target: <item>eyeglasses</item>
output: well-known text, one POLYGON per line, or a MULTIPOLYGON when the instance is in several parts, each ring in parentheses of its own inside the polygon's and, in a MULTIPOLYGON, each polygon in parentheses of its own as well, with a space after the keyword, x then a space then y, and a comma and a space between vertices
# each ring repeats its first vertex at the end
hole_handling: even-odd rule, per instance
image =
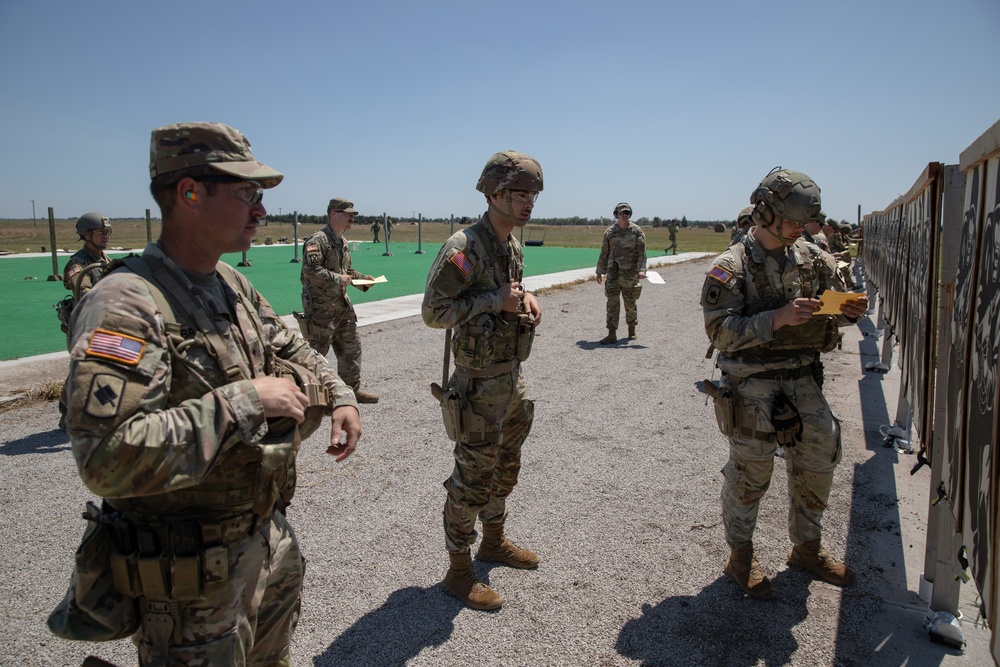
POLYGON ((260 183, 253 181, 246 181, 246 186, 242 187, 234 186, 230 189, 230 193, 233 197, 241 200, 250 206, 252 206, 262 201, 264 195, 264 191, 260 183))
POLYGON ((262 201, 264 194, 263 188, 259 182, 251 180, 246 180, 235 176, 223 175, 212 175, 195 177, 194 180, 201 182, 228 183, 234 184, 229 191, 230 195, 242 201, 250 206, 252 206, 262 201), (235 185, 240 183, 242 187, 235 185))
POLYGON ((622 210, 618 212, 619 217, 620 216, 624 216, 628 217, 632 215, 632 212, 628 210, 622 210))
POLYGON ((511 197, 519 202, 523 204, 534 203, 538 200, 539 192, 517 191, 511 191, 511 197))

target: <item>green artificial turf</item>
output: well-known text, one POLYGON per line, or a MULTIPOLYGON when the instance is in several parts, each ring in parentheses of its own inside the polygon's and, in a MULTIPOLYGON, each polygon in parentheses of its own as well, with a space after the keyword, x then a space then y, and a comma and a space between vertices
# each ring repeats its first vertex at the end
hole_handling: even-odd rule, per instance
MULTIPOLYGON (((65 350, 65 339, 52 306, 68 294, 61 282, 46 281, 52 270, 51 257, 31 258, 7 257, 0 259, 0 281, 3 305, 0 321, 0 359, 9 359, 65 350)), ((416 254, 417 243, 393 243, 390 248, 393 256, 383 256, 385 244, 362 243, 352 253, 353 265, 358 271, 375 276, 385 275, 389 282, 376 285, 365 293, 353 288, 348 291, 353 302, 362 303, 423 292, 429 268, 441 245, 422 244, 426 254, 416 254)), ((300 264, 292 263, 294 252, 293 246, 254 246, 247 253, 251 266, 238 268, 270 302, 280 316, 301 309, 300 264)), ((593 248, 542 247, 524 247, 526 277, 597 265, 599 250, 593 248)), ((239 253, 223 256, 222 260, 235 266, 241 259, 239 253)), ((59 255, 60 272, 70 256, 59 255)), ((113 259, 123 253, 108 253, 113 259)))

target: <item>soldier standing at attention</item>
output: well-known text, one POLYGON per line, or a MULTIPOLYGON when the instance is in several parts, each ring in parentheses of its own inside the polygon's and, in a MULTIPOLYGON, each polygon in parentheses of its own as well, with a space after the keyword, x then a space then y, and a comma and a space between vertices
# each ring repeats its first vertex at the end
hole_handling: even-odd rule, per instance
POLYGON ((78 470, 88 489, 105 500, 99 521, 113 522, 116 551, 124 556, 113 577, 116 591, 136 600, 140 623, 133 637, 141 665, 290 665, 289 643, 299 616, 303 562, 295 535, 283 515, 294 489, 298 427, 317 407, 294 381, 279 375, 278 366, 292 362, 312 373, 332 421, 329 452, 341 461, 354 451, 361 432, 355 399, 327 362, 279 320, 266 300, 235 270, 219 261, 222 254, 247 251, 263 215, 262 191, 277 185, 284 176, 253 158, 248 140, 235 129, 216 123, 185 123, 156 128, 151 135, 150 190, 162 213, 162 235, 140 256, 109 272, 83 299, 73 317, 67 425, 78 470))
POLYGON ((833 585, 847 585, 855 580, 855 573, 832 556, 821 544, 821 527, 841 449, 841 428, 822 392, 822 370, 818 354, 833 349, 839 337, 838 326, 855 322, 868 310, 865 296, 841 305, 841 315, 813 316, 822 303, 817 297, 825 290, 846 291, 831 256, 800 239, 804 225, 820 214, 820 188, 803 173, 777 169, 764 178, 751 197, 755 225, 744 239, 716 258, 706 278, 701 299, 707 335, 719 352, 717 363, 723 375, 716 397, 716 412, 723 434, 730 438, 729 460, 723 469, 722 516, 731 553, 724 569, 750 597, 762 599, 774 597, 776 591, 755 557, 752 540, 761 498, 770 485, 777 445, 783 444, 788 475, 790 509, 787 529, 793 547, 788 556, 789 565, 807 569, 833 585))
POLYGON ((510 150, 491 156, 475 188, 485 195, 489 209, 476 224, 449 237, 430 268, 422 309, 423 320, 430 327, 456 330, 452 345, 456 367, 448 388, 461 406, 461 417, 454 423, 455 465, 451 476, 444 484, 447 494, 443 515, 446 546, 451 564, 443 583, 444 590, 473 609, 490 610, 501 607, 503 596, 478 580, 472 566, 470 549, 476 540, 476 518, 482 521, 483 537, 476 558, 524 569, 537 568, 539 555, 517 546, 505 536, 506 499, 517 483, 523 444, 531 428, 534 412, 521 371, 521 362, 527 359, 542 310, 535 296, 523 290, 523 255, 521 246, 511 232, 526 225, 543 184, 542 170, 536 159, 510 150))
MULTIPOLYGON (((328 224, 308 238, 303 245, 304 260, 301 271, 302 298, 305 320, 299 320, 304 335, 315 350, 326 356, 332 344, 337 361, 338 374, 354 390, 358 403, 377 403, 380 396, 360 390, 362 349, 357 327, 357 316, 347 292, 347 286, 357 279, 371 280, 372 276, 362 274, 352 268, 350 249, 343 236, 344 232, 350 229, 358 213, 352 202, 342 198, 333 198, 327 206, 328 224)), ((354 286, 362 291, 367 291, 371 285, 354 286)))
POLYGON ((616 222, 605 231, 596 271, 596 278, 599 285, 604 283, 607 300, 606 317, 608 335, 599 341, 602 345, 615 344, 620 311, 619 294, 624 302, 629 339, 636 339, 637 311, 637 301, 641 293, 640 280, 646 276, 646 260, 645 237, 642 229, 630 221, 632 210, 628 203, 622 202, 616 205, 613 212, 616 222))
POLYGON ((379 233, 381 229, 381 223, 376 219, 372 224, 370 228, 373 234, 373 243, 379 243, 379 233))
POLYGON ((102 277, 104 269, 110 262, 105 252, 109 246, 112 230, 112 226, 107 216, 97 212, 89 212, 80 217, 76 224, 76 231, 85 245, 68 260, 63 272, 63 280, 65 288, 73 293, 74 299, 78 300, 90 290, 95 282, 102 277), (86 267, 94 264, 103 265, 100 269, 95 268, 83 274, 80 272, 86 267))

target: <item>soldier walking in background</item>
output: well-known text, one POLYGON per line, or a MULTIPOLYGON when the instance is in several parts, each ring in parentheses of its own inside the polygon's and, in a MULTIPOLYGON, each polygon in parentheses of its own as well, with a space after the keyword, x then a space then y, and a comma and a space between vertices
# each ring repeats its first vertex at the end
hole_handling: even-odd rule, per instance
MULTIPOLYGON (((362 274, 352 268, 350 249, 343 235, 352 225, 358 213, 352 202, 342 198, 330 199, 327 210, 328 224, 305 240, 303 248, 304 260, 301 271, 302 297, 304 316, 299 322, 304 335, 314 349, 325 356, 332 345, 337 361, 338 374, 354 391, 359 403, 378 403, 379 396, 360 389, 362 348, 357 326, 357 316, 347 292, 347 286, 355 279, 371 280, 372 276, 362 274)), ((367 291, 371 285, 354 286, 362 291, 367 291)))
POLYGON ((677 243, 676 236, 677 238, 678 224, 672 220, 668 226, 668 232, 670 244, 665 250, 665 254, 669 254, 672 249, 674 255, 677 255, 677 243))
POLYGON ((114 542, 116 555, 95 564, 92 580, 108 590, 92 591, 98 615, 124 609, 115 626, 77 623, 73 605, 57 608, 48 623, 64 637, 88 640, 97 628, 118 637, 133 634, 141 665, 291 665, 289 643, 299 617, 303 562, 295 535, 283 515, 294 491, 296 454, 301 438, 298 424, 315 426, 324 413, 333 415, 328 452, 340 461, 354 452, 361 430, 355 398, 325 360, 283 324, 266 301, 245 278, 219 260, 223 253, 247 251, 265 210, 261 202, 265 189, 276 186, 284 176, 253 158, 248 140, 235 129, 216 123, 186 123, 157 128, 151 136, 150 189, 163 215, 160 240, 107 274, 81 301, 73 316, 67 427, 79 472, 88 489, 105 500, 102 509, 88 505, 89 534, 95 544, 114 542), (311 380, 310 397, 280 369, 294 367, 311 380))
POLYGON ((379 243, 379 233, 381 229, 381 223, 376 219, 372 224, 370 228, 373 234, 373 243, 379 243))
POLYGON ((856 322, 867 311, 867 297, 843 303, 840 315, 813 315, 822 305, 817 297, 825 290, 846 291, 831 256, 800 239, 804 225, 818 217, 821 203, 819 187, 803 173, 777 169, 764 178, 751 197, 754 224, 745 238, 717 257, 705 280, 701 299, 707 335, 718 352, 717 364, 723 374, 720 388, 706 381, 706 388, 714 397, 721 431, 730 438, 729 460, 723 469, 722 516, 731 553, 724 568, 746 594, 759 599, 771 598, 777 593, 754 555, 753 538, 760 500, 769 487, 778 445, 783 445, 788 476, 790 510, 787 528, 792 545, 787 563, 808 570, 836 586, 854 582, 855 572, 837 560, 821 545, 822 520, 841 453, 841 428, 823 394, 820 352, 833 350, 839 338, 838 326, 856 322))
POLYGON ((385 220, 385 234, 387 242, 391 242, 391 235, 394 224, 391 219, 387 217, 385 220))
POLYGON ((456 367, 442 400, 446 429, 455 442, 453 475, 444 483, 447 493, 443 516, 446 546, 451 564, 443 582, 444 591, 475 609, 488 610, 500 608, 504 597, 478 579, 472 567, 471 547, 476 541, 476 518, 482 522, 483 536, 476 558, 524 569, 537 568, 540 556, 511 542, 505 535, 506 499, 516 485, 521 464, 521 450, 533 422, 534 411, 521 370, 521 362, 527 359, 542 310, 535 296, 523 290, 523 251, 511 230, 526 226, 543 183, 542 168, 532 157, 507 150, 490 157, 475 188, 486 196, 488 210, 477 223, 452 235, 442 247, 429 272, 422 308, 423 321, 430 327, 456 330, 451 345, 456 367))
POLYGON ((605 231, 596 271, 596 278, 599 285, 604 283, 607 301, 606 316, 608 335, 599 341, 601 345, 617 343, 617 330, 620 313, 619 294, 625 305, 626 318, 629 339, 636 339, 637 311, 637 301, 641 294, 640 280, 646 277, 646 260, 645 237, 641 228, 630 221, 632 210, 628 203, 622 202, 616 205, 613 212, 616 222, 605 231))

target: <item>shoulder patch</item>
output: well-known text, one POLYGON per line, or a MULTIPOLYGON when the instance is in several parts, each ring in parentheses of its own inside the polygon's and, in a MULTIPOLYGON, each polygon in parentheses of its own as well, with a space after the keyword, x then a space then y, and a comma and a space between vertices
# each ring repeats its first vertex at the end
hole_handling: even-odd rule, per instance
POLYGON ((126 383, 124 379, 115 375, 105 374, 97 374, 93 376, 91 386, 85 403, 84 410, 88 415, 98 419, 105 419, 115 417, 119 411, 126 383))
POLYGON ((448 260, 462 272, 462 274, 468 276, 474 267, 461 250, 454 248, 448 253, 448 260))
POLYGON ((720 266, 716 265, 708 272, 708 276, 715 279, 724 284, 728 283, 733 275, 731 272, 720 266))
POLYGON ((67 272, 67 277, 71 277, 75 275, 81 271, 82 267, 78 264, 73 263, 67 272))
POLYGON ((314 243, 310 243, 305 246, 303 251, 308 253, 309 252, 314 252, 318 250, 318 245, 314 243))
POLYGON ((128 335, 103 329, 96 329, 85 352, 89 356, 112 360, 131 365, 137 365, 142 357, 146 343, 142 340, 128 335))

